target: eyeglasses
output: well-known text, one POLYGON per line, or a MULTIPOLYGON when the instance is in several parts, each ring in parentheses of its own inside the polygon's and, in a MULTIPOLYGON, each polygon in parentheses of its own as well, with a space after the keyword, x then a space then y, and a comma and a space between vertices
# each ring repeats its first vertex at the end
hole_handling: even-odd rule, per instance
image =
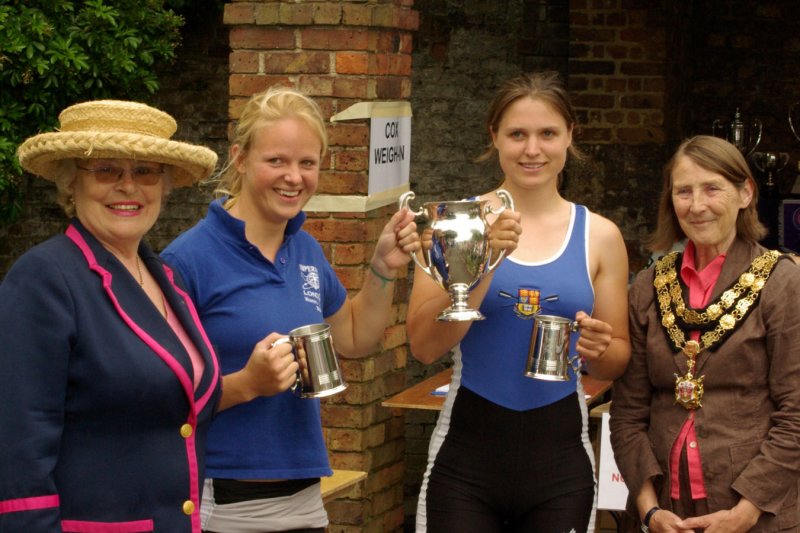
POLYGON ((91 168, 87 168, 76 165, 78 169, 92 173, 98 183, 107 184, 114 184, 121 180, 126 170, 129 172, 133 181, 141 185, 154 185, 158 183, 164 171, 163 167, 157 167, 141 165, 134 166, 130 169, 112 165, 101 165, 91 168))

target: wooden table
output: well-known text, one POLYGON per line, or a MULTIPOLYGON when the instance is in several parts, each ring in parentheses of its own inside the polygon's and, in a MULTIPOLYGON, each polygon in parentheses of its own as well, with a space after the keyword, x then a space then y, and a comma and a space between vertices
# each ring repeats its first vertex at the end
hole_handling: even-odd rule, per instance
POLYGON ((324 503, 343 495, 343 493, 351 488, 360 481, 367 477, 367 473, 362 471, 342 470, 334 470, 332 476, 321 478, 321 494, 324 503))
MULTIPOLYGON (((421 409, 426 410, 441 410, 445 399, 445 395, 431 394, 436 389, 451 382, 452 368, 448 368, 382 402, 382 406, 393 408, 421 409)), ((599 380, 587 375, 581 375, 581 381, 587 396, 587 404, 591 405, 605 394, 612 386, 612 381, 599 380)))

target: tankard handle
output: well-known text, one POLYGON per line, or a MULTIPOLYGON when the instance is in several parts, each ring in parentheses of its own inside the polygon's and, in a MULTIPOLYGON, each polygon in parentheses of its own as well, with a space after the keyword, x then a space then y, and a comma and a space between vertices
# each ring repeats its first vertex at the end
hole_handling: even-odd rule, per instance
MULTIPOLYGON (((568 357, 567 360, 570 365, 575 373, 576 376, 579 376, 582 366, 582 361, 580 356, 577 353, 571 357, 568 357)), ((570 331, 574 333, 580 331, 580 324, 576 321, 572 321, 570 324, 570 331)))
MULTIPOLYGON (((494 192, 502 201, 503 205, 495 210, 491 206, 487 206, 486 210, 486 214, 498 215, 507 209, 514 210, 514 202, 509 192, 504 189, 499 189, 494 192)), ((504 257, 506 251, 502 250, 495 261, 486 268, 485 274, 489 273, 497 267, 504 257)))
MULTIPOLYGON (((296 376, 295 383, 289 388, 295 396, 300 397, 302 390, 302 379, 301 370, 299 367, 296 376)), ((300 363, 297 356, 294 344, 289 336, 285 336, 287 337, 282 337, 276 340, 271 346, 272 347, 282 344, 288 343, 292 345, 292 352, 294 359, 299 365, 300 363)))

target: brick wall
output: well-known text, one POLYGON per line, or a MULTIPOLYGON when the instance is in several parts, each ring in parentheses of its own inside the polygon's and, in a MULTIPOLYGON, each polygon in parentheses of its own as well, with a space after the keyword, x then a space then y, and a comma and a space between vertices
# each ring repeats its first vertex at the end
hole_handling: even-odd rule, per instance
POLYGON ((568 86, 579 117, 579 127, 576 135, 577 143, 590 154, 591 160, 582 163, 572 162, 567 166, 565 194, 568 198, 586 205, 614 221, 621 229, 627 244, 632 270, 641 268, 649 255, 640 245, 650 228, 657 203, 653 191, 660 189, 660 169, 668 156, 667 138, 672 134, 666 110, 669 43, 676 21, 663 2, 628 0, 569 0, 570 52, 568 63, 568 86))

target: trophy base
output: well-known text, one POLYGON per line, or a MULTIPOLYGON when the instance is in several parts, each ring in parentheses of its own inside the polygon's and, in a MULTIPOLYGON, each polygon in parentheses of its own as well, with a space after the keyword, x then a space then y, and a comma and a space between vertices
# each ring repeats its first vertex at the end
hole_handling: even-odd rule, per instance
POLYGON ((483 320, 486 318, 477 310, 467 308, 463 309, 448 308, 441 312, 437 318, 438 321, 454 322, 473 321, 483 320))
POLYGON ((523 375, 529 378, 547 381, 555 382, 559 382, 570 381, 570 378, 568 374, 564 375, 551 374, 534 372, 527 372, 523 375))

